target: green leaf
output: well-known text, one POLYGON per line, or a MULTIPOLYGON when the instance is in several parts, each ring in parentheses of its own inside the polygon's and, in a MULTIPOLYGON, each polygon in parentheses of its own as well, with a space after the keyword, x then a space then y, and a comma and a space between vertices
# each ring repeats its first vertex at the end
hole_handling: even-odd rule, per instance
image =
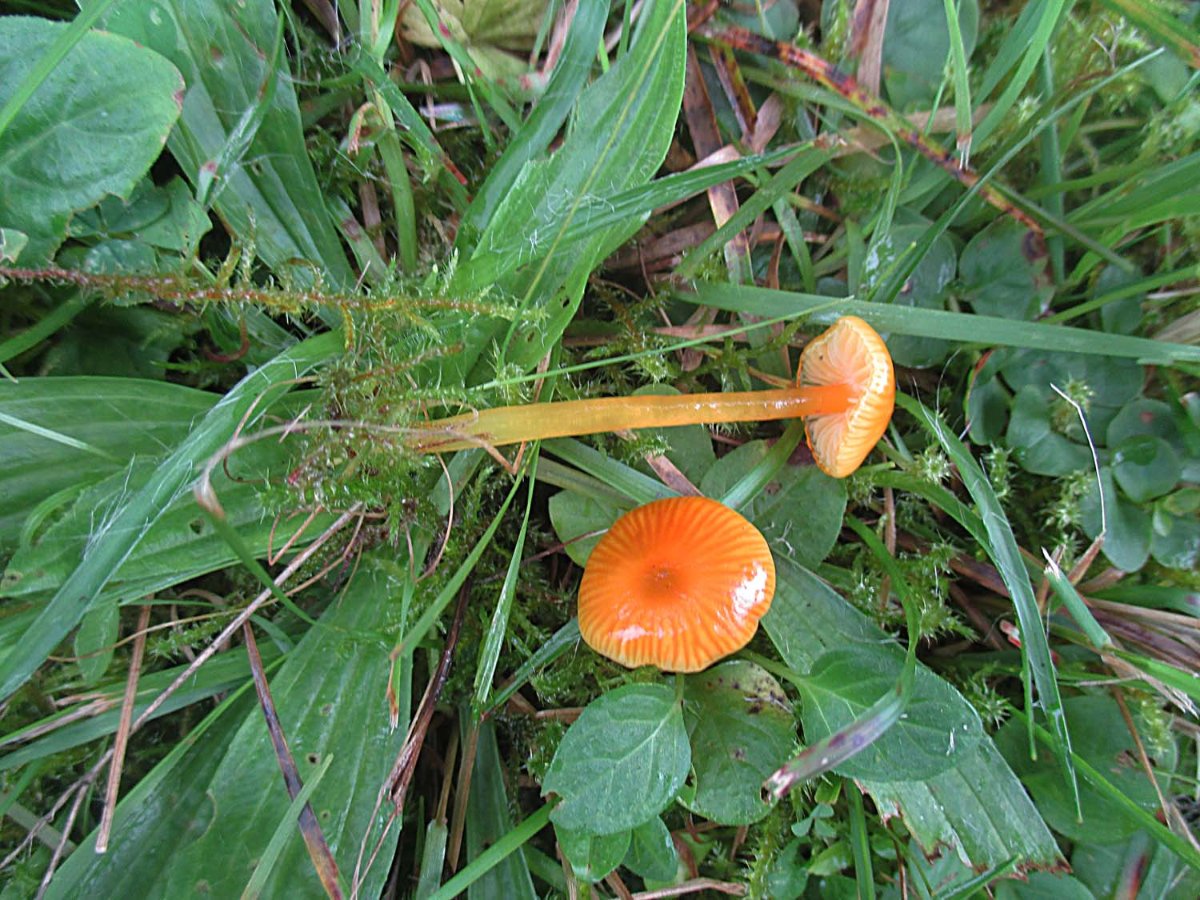
MULTIPOLYGON (((82 491, 68 509, 32 541, 18 549, 10 560, 0 584, 0 596, 21 596, 58 589, 70 576, 106 517, 147 484, 156 469, 155 460, 141 460, 82 491)), ((235 552, 213 528, 189 492, 174 496, 118 569, 112 574, 103 595, 110 600, 129 600, 224 567, 237 560, 235 552)), ((268 477, 285 474, 290 455, 287 445, 264 440, 241 450, 228 464, 234 480, 218 469, 211 480, 229 521, 257 556, 285 545, 303 524, 304 530, 295 545, 303 546, 333 520, 325 513, 307 524, 304 515, 278 521, 264 509, 260 493, 268 477)))
POLYGON ((794 715, 785 694, 772 675, 753 663, 736 659, 687 678, 685 715, 690 739, 696 791, 688 805, 698 814, 724 825, 748 825, 762 818, 771 809, 762 799, 762 783, 787 760, 796 739, 794 715))
POLYGON ((1161 438, 1149 434, 1127 438, 1112 448, 1112 469, 1117 483, 1128 497, 1138 503, 1149 501, 1165 494, 1175 487, 1182 477, 1182 466, 1178 455, 1170 444, 1161 438))
POLYGON ((105 19, 106 27, 162 54, 181 71, 186 84, 181 121, 169 140, 169 148, 193 186, 214 179, 213 202, 231 233, 252 240, 256 252, 275 272, 311 281, 310 269, 296 262, 313 264, 326 283, 341 287, 353 286, 355 279, 329 215, 305 143, 297 100, 284 56, 273 52, 280 23, 273 3, 212 4, 206 0, 122 0, 105 19))
POLYGON ((0 421, 0 455, 6 463, 0 468, 0 493, 6 500, 0 507, 0 549, 14 547, 24 519, 44 499, 74 486, 86 485, 121 470, 127 460, 158 456, 185 436, 195 420, 205 414, 219 399, 216 395, 164 382, 119 378, 61 377, 57 378, 24 378, 17 382, 0 381, 0 411, 13 418, 65 436, 98 452, 88 452, 0 421))
MULTIPOLYGON (((9 751, 0 758, 0 771, 6 771, 113 734, 117 730, 126 681, 122 678, 99 686, 90 694, 109 704, 109 708, 93 716, 79 718, 84 701, 6 735, 0 742, 0 746, 9 751), (26 740, 27 736, 44 731, 44 735, 8 750, 26 740)), ((236 648, 212 658, 180 688, 160 706, 153 718, 158 718, 188 706, 248 685, 250 677, 246 651, 242 648, 236 648)), ((139 680, 134 709, 135 718, 169 685, 186 669, 185 665, 142 675, 139 680)), ((272 642, 260 647, 265 666, 269 672, 281 653, 272 642)))
POLYGON ((994 896, 998 900, 1094 900, 1094 895, 1080 881, 1068 875, 1034 871, 1028 874, 1025 881, 1003 880, 996 884, 994 896))
MULTIPOLYGON (((513 185, 523 166, 546 150, 559 131, 587 80, 605 22, 607 10, 603 4, 583 4, 577 9, 560 56, 545 91, 520 129, 513 135, 500 158, 490 167, 487 178, 477 190, 470 206, 464 214, 458 239, 484 231, 496 209, 513 185)), ((425 22, 411 7, 407 17, 425 22)))
POLYGON ((1155 509, 1153 517, 1153 528, 1151 540, 1151 553, 1155 560, 1166 567, 1184 570, 1192 570, 1200 557, 1200 522, 1195 518, 1194 513, 1186 517, 1173 515, 1160 508, 1155 509))
POLYGON ((623 510, 613 504, 567 490, 556 493, 549 501, 549 514, 556 533, 564 545, 564 549, 573 562, 580 566, 585 566, 588 558, 605 531, 609 528, 623 510), (582 535, 591 535, 581 539, 582 535))
POLYGON ((1013 404, 1006 434, 1006 443, 1012 450, 1017 461, 1025 471, 1044 475, 1061 476, 1091 466, 1092 460, 1089 447, 1076 443, 1054 430, 1050 412, 1051 393, 1033 385, 1025 385, 1017 394, 1013 404))
MULTIPOLYGON (((841 529, 847 501, 845 480, 831 478, 812 465, 787 465, 778 471, 768 484, 739 510, 763 532, 776 557, 784 554, 799 564, 815 568, 833 549, 841 529)), ((713 497, 723 497, 731 487, 763 461, 771 449, 765 441, 752 441, 723 456, 705 475, 699 484, 702 494, 713 497)))
POLYGON ((631 845, 631 832, 627 830, 605 835, 594 835, 584 831, 577 831, 555 824, 555 832, 560 848, 578 879, 591 883, 602 880, 622 862, 631 845))
POLYGON ((191 433, 166 456, 144 487, 131 495, 107 517, 94 535, 82 560, 3 660, 0 697, 7 697, 26 681, 95 602, 110 579, 178 494, 189 489, 196 479, 196 470, 224 445, 239 427, 251 427, 271 407, 271 401, 292 386, 296 378, 337 351, 343 342, 340 333, 332 332, 304 341, 244 378, 192 428, 191 433))
MULTIPOLYGON (((942 310, 945 306, 947 288, 955 277, 956 259, 954 245, 948 236, 941 234, 930 246, 906 280, 902 289, 892 301, 892 305, 942 310)), ((898 225, 872 243, 864 263, 863 293, 870 294, 875 286, 885 281, 887 272, 919 239, 927 230, 926 225, 898 225)), ((946 342, 918 336, 895 335, 887 337, 887 344, 896 364, 911 367, 928 367, 942 362, 951 350, 946 342)))
MULTIPOLYGON (((487 850, 498 847, 513 830, 510 812, 511 800, 505 785, 504 771, 497 743, 494 721, 488 720, 480 724, 474 771, 471 782, 466 829, 466 848, 468 860, 479 860, 487 850)), ((487 900, 494 897, 511 898, 515 900, 533 900, 537 897, 523 852, 518 845, 513 851, 499 859, 471 884, 468 894, 469 900, 487 900)), ((460 715, 460 723, 466 725, 466 714, 460 715)))
POLYGON ((1043 311, 1053 294, 1053 284, 1049 274, 1048 258, 1044 245, 1027 229, 1010 219, 1003 217, 975 234, 963 250, 959 262, 959 271, 965 296, 977 314, 1030 321, 1043 311))
POLYGON ((120 617, 117 603, 98 606, 83 617, 74 640, 74 650, 85 686, 94 686, 104 675, 112 661, 119 632, 120 617))
MULTIPOLYGON (((219 897, 240 895, 290 804, 258 707, 252 704, 220 740, 193 734, 180 745, 190 764, 153 772, 119 805, 108 853, 96 856, 90 836, 55 876, 51 896, 186 895, 202 890, 219 897)), ((329 755, 336 759, 312 795, 313 809, 342 873, 353 872, 361 840, 376 838, 384 817, 372 815, 379 785, 384 783, 404 738, 405 728, 391 729, 385 692, 392 667, 385 644, 366 634, 395 628, 399 605, 389 602, 400 588, 385 572, 394 566, 364 558, 352 583, 294 649, 271 680, 271 690, 283 730, 304 781, 313 775, 329 755)), ((264 888, 265 896, 325 897, 300 836, 293 830, 264 888)), ((364 896, 378 896, 387 877, 389 867, 376 863, 362 889, 364 896)), ((399 830, 393 826, 380 858, 389 859, 399 830)))
POLYGON ((1127 873, 1136 871, 1139 876, 1139 896, 1148 898, 1200 896, 1200 869, 1192 867, 1145 831, 1138 831, 1127 840, 1119 843, 1105 844, 1089 841, 1077 844, 1070 858, 1075 877, 1084 884, 1098 897, 1115 897, 1126 883, 1127 873))
POLYGON ((656 816, 633 830, 628 852, 623 862, 624 866, 648 881, 668 881, 673 879, 678 871, 679 863, 678 853, 670 832, 660 817, 656 816))
MULTIPOLYGON (((1093 785, 1085 781, 1080 792, 1081 821, 1077 820, 1073 801, 1054 762, 1042 756, 1037 761, 1030 760, 1023 724, 1011 719, 996 735, 997 746, 1028 788, 1045 819, 1055 830, 1071 839, 1082 842, 1111 843, 1128 837, 1139 829, 1139 823, 1093 785)), ((1099 771, 1121 793, 1149 812, 1157 809, 1157 794, 1138 762, 1137 748, 1116 703, 1110 696, 1098 694, 1068 698, 1065 703, 1076 755, 1099 771)), ((1176 746, 1171 742, 1152 751, 1157 768, 1164 774, 1175 769, 1176 746)), ((1165 791, 1170 782, 1161 773, 1158 777, 1165 791)))
POLYGON ((571 829, 601 835, 635 828, 665 809, 682 787, 690 766, 690 751, 680 703, 671 689, 665 685, 634 684, 615 689, 592 702, 568 730, 558 748, 543 782, 543 795, 554 793, 563 798, 551 815, 552 821, 571 829))
MULTIPOLYGON (((883 816, 900 816, 926 853, 932 854, 940 847, 947 848, 969 866, 994 866, 1016 857, 1027 863, 1049 865, 1060 861, 1058 848, 1023 788, 994 747, 990 737, 982 735, 974 751, 957 757, 955 768, 923 781, 860 780, 883 816)), ((777 593, 762 625, 787 665, 798 674, 806 673, 821 654, 849 646, 880 647, 891 638, 808 571, 783 558, 777 561, 777 593)))
MULTIPOLYGON (((949 30, 942 0, 907 0, 889 7, 883 42, 883 70, 888 96, 893 106, 902 110, 910 106, 931 100, 944 75, 950 55, 949 30)), ((966 55, 968 59, 974 47, 979 18, 977 0, 964 0, 959 5, 959 20, 966 55)))
MULTIPOLYGON (((183 82, 178 71, 163 57, 121 36, 100 32, 86 33, 34 92, 0 136, 0 225, 24 232, 29 239, 20 259, 25 266, 46 264, 63 241, 71 215, 96 204, 108 194, 127 196, 160 153, 181 110, 183 82)), ((33 67, 70 25, 25 17, 0 18, 0 104, 6 102, 33 67)))
POLYGON ((191 191, 181 178, 175 177, 164 186, 156 186, 148 178, 139 183, 128 201, 113 197, 107 198, 96 207, 77 216, 71 221, 70 234, 76 238, 133 238, 147 245, 185 255, 193 252, 199 241, 211 228, 211 222, 204 210, 194 199, 191 191))
POLYGON ((1145 563, 1149 555, 1152 535, 1152 521, 1149 515, 1117 492, 1112 470, 1109 466, 1102 466, 1098 478, 1089 479, 1087 491, 1080 501, 1081 525, 1085 534, 1093 539, 1100 534, 1105 517, 1108 526, 1102 553, 1114 566, 1127 572, 1137 572, 1145 563), (1102 518, 1101 493, 1104 501, 1102 518))
POLYGON ((648 181, 663 160, 672 138, 683 85, 686 24, 682 0, 658 0, 643 7, 630 51, 581 95, 574 119, 575 125, 558 151, 546 161, 528 161, 496 210, 470 258, 459 265, 451 290, 469 293, 497 284, 520 299, 525 310, 544 318, 519 327, 515 323, 501 342, 501 359, 529 369, 556 343, 577 310, 587 278, 598 262, 636 231, 645 216, 633 216, 616 225, 594 230, 586 241, 563 248, 558 238, 574 223, 605 209, 611 197, 648 181), (513 254, 502 248, 516 240, 539 248, 533 254, 513 254), (549 246, 541 245, 537 237, 548 230, 555 237, 549 246))
POLYGON ((1010 523, 989 481, 966 447, 950 430, 942 419, 920 403, 904 394, 898 394, 897 405, 918 419, 941 446, 958 470, 964 485, 974 502, 985 529, 984 549, 994 564, 1008 590, 1017 614, 1022 641, 1022 679, 1024 686, 1026 708, 1033 712, 1035 687, 1038 705, 1045 714, 1056 742, 1054 747, 1068 785, 1074 791, 1077 783, 1071 759, 1071 745, 1047 634, 1042 624, 1040 611, 1010 523))
POLYGON ((1180 433, 1173 410, 1169 405, 1161 401, 1140 397, 1124 405, 1108 425, 1105 444, 1109 447, 1115 447, 1126 439, 1144 435, 1152 435, 1173 443, 1180 441, 1180 433))
MULTIPOLYGON (((880 772, 888 772, 889 780, 910 781, 924 780, 951 769, 976 748, 982 736, 982 724, 975 710, 950 685, 922 666, 917 668, 913 694, 901 719, 865 749, 836 768, 839 773, 862 780, 877 777, 880 772)), ((803 717, 805 741, 811 745, 843 729, 862 716, 878 699, 892 691, 900 677, 903 659, 897 654, 877 649, 853 647, 822 654, 799 685, 804 700, 803 717)))
POLYGON ((1200 362, 1200 347, 1036 322, 1016 321, 998 317, 873 303, 852 299, 832 299, 828 297, 737 285, 706 282, 697 285, 695 293, 679 293, 679 299, 698 305, 761 316, 765 318, 797 317, 809 312, 813 325, 830 325, 840 316, 856 314, 881 332, 930 337, 983 346, 1008 346, 1047 350, 1069 360, 1072 354, 1102 354, 1102 363, 1113 364, 1113 357, 1169 364, 1179 361, 1200 362))

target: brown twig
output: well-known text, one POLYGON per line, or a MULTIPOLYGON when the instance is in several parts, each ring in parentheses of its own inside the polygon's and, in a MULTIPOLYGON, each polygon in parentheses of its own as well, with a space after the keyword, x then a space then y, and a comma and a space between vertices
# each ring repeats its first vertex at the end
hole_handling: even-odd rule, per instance
POLYGON ((437 669, 428 684, 409 727, 405 740, 389 774, 380 787, 369 821, 374 821, 386 799, 390 804, 388 818, 369 856, 364 859, 370 836, 370 831, 365 834, 359 848, 353 879, 352 898, 357 897, 364 881, 378 855, 391 828, 401 813, 438 700, 448 678, 454 650, 457 645, 471 588, 469 579, 460 590, 454 618, 446 639, 437 669))
MULTIPOLYGON (((244 625, 243 632, 253 680, 270 738, 289 798, 294 801, 303 786, 273 701, 251 624, 248 620, 244 625)), ((306 802, 298 817, 298 826, 319 879, 328 896, 337 900, 343 897, 338 881, 338 867, 310 802, 306 802)))
POLYGON ((94 769, 75 792, 75 798, 69 811, 62 830, 62 837, 54 849, 48 866, 44 874, 37 893, 38 900, 45 896, 56 869, 69 842, 69 836, 85 797, 89 792, 97 770, 94 769))
POLYGON ((103 811, 95 844, 95 853, 106 853, 116 808, 122 770, 131 729, 138 682, 142 665, 151 610, 151 606, 145 604, 140 611, 136 631, 137 637, 133 647, 118 726, 115 736, 103 811))
POLYGON ((705 33, 711 39, 733 47, 775 59, 790 67, 798 69, 829 90, 833 91, 856 107, 860 112, 894 132, 896 136, 968 189, 975 190, 983 200, 1038 234, 1043 233, 1040 224, 992 184, 983 183, 977 172, 958 163, 950 152, 923 135, 915 125, 861 85, 855 78, 838 70, 835 65, 815 54, 785 42, 776 42, 742 28, 729 26, 718 30, 706 29, 705 33))

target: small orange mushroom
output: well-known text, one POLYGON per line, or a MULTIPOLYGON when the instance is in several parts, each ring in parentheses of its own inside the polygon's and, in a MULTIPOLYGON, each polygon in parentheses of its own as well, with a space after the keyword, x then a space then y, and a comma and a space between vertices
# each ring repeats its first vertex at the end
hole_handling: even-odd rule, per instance
POLYGON ((476 447, 491 447, 550 438, 591 434, 615 430, 806 417, 806 434, 818 466, 830 476, 845 477, 858 468, 887 428, 894 406, 895 386, 892 362, 882 338, 865 322, 857 317, 842 317, 802 352, 796 385, 764 391, 660 396, 611 397, 495 408, 430 422, 420 427, 410 442, 414 449, 427 452, 445 452, 476 447))
POLYGON ((582 639, 597 652, 630 668, 648 665, 675 672, 696 672, 745 646, 754 635, 760 618, 768 611, 775 589, 775 566, 765 538, 750 522, 733 510, 710 498, 690 496, 653 501, 621 516, 595 546, 587 563, 579 591, 578 620, 582 639))
POLYGON ((815 413, 805 419, 806 436, 816 462, 823 471, 834 477, 845 477, 854 472, 878 442, 887 428, 893 412, 895 399, 895 380, 891 357, 881 337, 862 319, 850 316, 841 318, 829 329, 806 346, 801 356, 797 379, 801 388, 834 385, 849 385, 849 402, 842 411, 815 413))

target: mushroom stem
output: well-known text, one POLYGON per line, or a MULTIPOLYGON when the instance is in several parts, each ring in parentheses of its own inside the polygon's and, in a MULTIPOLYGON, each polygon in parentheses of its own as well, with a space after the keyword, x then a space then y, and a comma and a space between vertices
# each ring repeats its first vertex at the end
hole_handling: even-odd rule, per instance
POLYGON ((496 446, 560 437, 577 436, 620 430, 721 423, 776 420, 845 412, 853 403, 852 386, 844 384, 794 387, 751 392, 712 393, 685 395, 648 395, 600 398, 494 408, 433 421, 420 426, 409 444, 418 451, 440 453, 487 445, 496 446))

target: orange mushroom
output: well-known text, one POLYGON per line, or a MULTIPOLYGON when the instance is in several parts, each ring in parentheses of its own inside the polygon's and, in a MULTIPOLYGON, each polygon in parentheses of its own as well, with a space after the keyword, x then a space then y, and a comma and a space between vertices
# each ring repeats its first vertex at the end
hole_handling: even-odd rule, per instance
POLYGON ((775 568, 768 545, 759 531, 741 515, 711 498, 688 496, 654 501, 622 515, 596 545, 589 558, 579 590, 578 621, 583 640, 597 652, 630 668, 651 664, 666 671, 696 672, 745 646, 754 635, 760 618, 768 611, 775 589, 775 568))
POLYGON ((420 427, 410 445, 424 452, 445 452, 483 446, 493 447, 542 439, 600 433, 615 430, 806 417, 806 434, 818 466, 830 476, 845 477, 858 468, 887 428, 894 407, 895 387, 892 362, 882 338, 865 322, 856 317, 843 317, 806 347, 801 356, 796 385, 764 391, 660 396, 611 397, 495 408, 433 421, 420 427))

